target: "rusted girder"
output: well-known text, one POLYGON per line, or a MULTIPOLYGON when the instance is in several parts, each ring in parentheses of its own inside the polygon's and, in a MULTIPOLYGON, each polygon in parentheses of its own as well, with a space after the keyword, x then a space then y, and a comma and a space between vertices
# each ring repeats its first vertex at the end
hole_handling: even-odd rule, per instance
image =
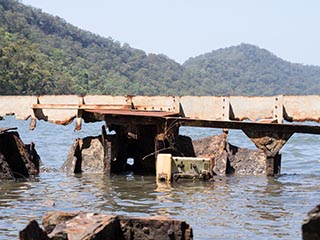
POLYGON ((243 130, 243 131, 250 139, 255 145, 258 148, 264 151, 268 158, 269 157, 274 157, 280 150, 285 144, 289 138, 293 135, 293 132, 267 132, 261 131, 247 130, 243 130))
POLYGON ((245 131, 248 130, 248 131, 252 130, 260 132, 272 132, 297 133, 320 134, 320 126, 316 126, 296 124, 289 124, 267 123, 263 122, 241 121, 230 121, 208 120, 196 119, 177 117, 166 117, 167 124, 170 125, 175 124, 181 126, 204 127, 210 128, 233 129, 241 129, 245 131))
POLYGON ((242 130, 250 139, 254 143, 256 147, 264 151, 266 155, 266 176, 272 176, 280 174, 281 166, 281 156, 279 153, 280 150, 285 144, 288 140, 293 134, 295 132, 268 132, 249 130, 242 130))

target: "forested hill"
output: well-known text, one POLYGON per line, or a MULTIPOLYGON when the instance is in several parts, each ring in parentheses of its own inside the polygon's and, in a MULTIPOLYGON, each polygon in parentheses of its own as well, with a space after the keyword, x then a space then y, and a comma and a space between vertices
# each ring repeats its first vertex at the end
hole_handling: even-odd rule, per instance
POLYGON ((247 44, 222 49, 190 59, 182 65, 163 55, 147 54, 142 50, 135 49, 126 44, 122 44, 110 38, 104 38, 73 26, 62 19, 42 12, 41 10, 26 6, 16 0, 0 0, 0 94, 103 94, 124 95, 128 94, 143 95, 261 95, 288 94, 320 94, 320 67, 289 63, 275 56, 266 50, 247 44))
POLYGON ((187 88, 182 82, 184 71, 181 65, 163 55, 147 54, 143 51, 132 48, 127 44, 122 45, 110 38, 104 38, 79 29, 61 19, 42 12, 41 10, 26 6, 15 0, 0 0, 0 94, 66 94, 70 93, 85 94, 176 94, 178 88, 180 93, 187 88))
POLYGON ((205 95, 207 94, 238 95, 264 95, 287 94, 320 94, 320 67, 312 66, 307 66, 300 64, 294 64, 283 60, 268 51, 249 44, 241 44, 241 45, 213 51, 194 58, 191 58, 183 64, 186 70, 190 73, 192 81, 200 82, 198 91, 205 95))

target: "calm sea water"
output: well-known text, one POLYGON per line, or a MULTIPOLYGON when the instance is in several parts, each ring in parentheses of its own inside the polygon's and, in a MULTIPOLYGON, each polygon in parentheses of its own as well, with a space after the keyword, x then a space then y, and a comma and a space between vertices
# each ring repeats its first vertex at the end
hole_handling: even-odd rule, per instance
MULTIPOLYGON (((301 224, 308 211, 320 202, 320 155, 319 144, 320 136, 312 135, 295 134, 281 151, 282 155, 282 175, 277 178, 257 177, 253 176, 239 177, 218 177, 212 182, 190 182, 157 186, 155 178, 129 174, 109 177, 99 174, 85 174, 77 176, 68 176, 60 172, 42 173, 36 179, 13 182, 0 182, 0 239, 17 239, 19 230, 23 229, 30 220, 35 219, 40 223, 43 215, 48 211, 70 211, 79 210, 137 216, 161 215, 187 221, 193 228, 195 239, 301 239, 301 224)), ((29 131, 29 121, 18 121, 12 116, 0 122, 0 127, 17 127, 21 137, 25 143, 35 142, 37 150, 41 157, 46 167, 59 168, 63 163, 69 149, 75 138, 91 135, 99 135, 103 123, 85 124, 80 132, 73 132, 74 125, 60 126, 40 121, 34 131, 29 131)), ((182 128, 181 133, 196 139, 222 132, 216 129, 182 128)), ((248 138, 240 131, 231 131, 229 139, 231 143, 241 147, 255 148, 248 138)))

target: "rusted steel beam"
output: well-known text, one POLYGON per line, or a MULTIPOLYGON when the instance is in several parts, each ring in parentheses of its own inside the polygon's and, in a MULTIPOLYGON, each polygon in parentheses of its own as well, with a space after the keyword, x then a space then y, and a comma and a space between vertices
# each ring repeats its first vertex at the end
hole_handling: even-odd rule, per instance
POLYGON ((182 126, 200 127, 217 128, 237 129, 248 130, 254 130, 259 132, 263 131, 272 132, 304 133, 313 134, 320 134, 320 126, 315 126, 296 124, 279 124, 275 123, 255 122, 233 121, 224 121, 208 120, 194 119, 175 117, 167 117, 165 118, 169 126, 174 124, 182 126))
POLYGON ((32 104, 31 108, 34 109, 62 109, 60 110, 67 109, 78 109, 79 107, 79 105, 75 104, 32 104))

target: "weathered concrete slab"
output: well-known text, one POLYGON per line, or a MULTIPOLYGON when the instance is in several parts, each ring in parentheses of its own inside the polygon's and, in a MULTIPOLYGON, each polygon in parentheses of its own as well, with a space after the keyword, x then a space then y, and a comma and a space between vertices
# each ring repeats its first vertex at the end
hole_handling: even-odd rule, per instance
POLYGON ((25 120, 32 116, 33 112, 32 107, 31 109, 32 105, 33 104, 37 103, 37 98, 34 96, 0 96, 0 116, 15 114, 16 118, 25 120))
POLYGON ((37 104, 41 104, 48 107, 43 107, 40 109, 34 109, 34 115, 37 119, 52 122, 57 124, 66 125, 71 123, 76 117, 78 113, 78 109, 75 107, 68 107, 68 105, 72 105, 76 106, 79 105, 79 97, 75 95, 45 95, 37 97, 37 104), (63 107, 63 103, 67 105, 66 107, 63 107), (50 104, 55 104, 55 106, 50 106, 50 104), (60 105, 60 109, 58 108, 60 105))
POLYGON ((283 96, 284 115, 288 120, 293 121, 299 122, 308 121, 320 122, 320 95, 309 95, 307 96, 283 96))

